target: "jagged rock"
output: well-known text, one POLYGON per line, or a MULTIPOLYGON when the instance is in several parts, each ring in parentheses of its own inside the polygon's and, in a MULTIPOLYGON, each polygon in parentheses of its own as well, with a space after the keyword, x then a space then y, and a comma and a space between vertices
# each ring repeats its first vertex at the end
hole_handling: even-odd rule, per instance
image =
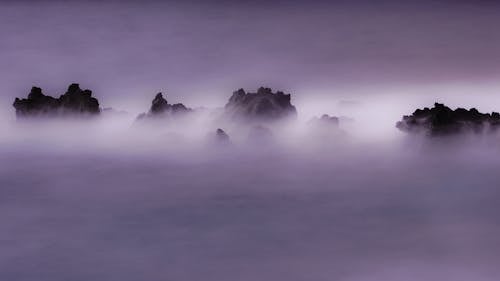
POLYGON ((418 109, 411 115, 403 117, 402 121, 397 122, 396 127, 405 132, 415 134, 422 134, 430 136, 438 136, 453 135, 463 133, 470 133, 479 134, 496 132, 500 127, 500 114, 496 112, 489 114, 480 113, 477 109, 473 108, 469 110, 463 108, 459 108, 453 110, 443 104, 435 103, 433 108, 418 109))
POLYGON ((152 102, 152 104, 150 109, 150 113, 153 114, 161 114, 169 110, 171 106, 172 105, 169 105, 167 101, 163 96, 161 92, 155 96, 155 97, 152 102))
POLYGON ((225 106, 225 112, 230 118, 243 119, 257 119, 276 120, 288 117, 296 117, 296 108, 291 103, 291 94, 285 94, 280 91, 273 93, 270 88, 260 87, 256 93, 246 93, 242 88, 234 92, 225 106))
POLYGON ((138 116, 137 119, 140 119, 152 117, 161 117, 172 116, 190 112, 193 110, 188 108, 181 103, 173 104, 169 104, 165 98, 164 98, 162 93, 160 91, 155 97, 152 102, 151 107, 148 113, 143 113, 138 116))
POLYGON ((230 139, 226 132, 223 130, 219 128, 216 130, 215 137, 216 142, 221 143, 227 143, 231 140, 230 139))
POLYGON ((13 105, 16 110, 16 117, 48 116, 75 115, 95 115, 100 113, 99 103, 97 99, 92 97, 92 93, 89 89, 84 90, 80 89, 79 84, 71 84, 68 88, 67 92, 58 98, 51 97, 43 94, 41 88, 33 87, 27 98, 28 99, 22 99, 16 98, 13 105))

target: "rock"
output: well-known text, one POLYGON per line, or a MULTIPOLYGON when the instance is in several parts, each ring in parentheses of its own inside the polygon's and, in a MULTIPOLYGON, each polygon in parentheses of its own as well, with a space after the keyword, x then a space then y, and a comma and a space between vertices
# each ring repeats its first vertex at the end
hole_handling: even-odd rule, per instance
POLYGON ((152 114, 161 114, 166 112, 170 109, 171 105, 169 105, 167 101, 163 96, 161 92, 155 96, 155 97, 152 102, 152 104, 149 112, 152 114))
POLYGON ((89 90, 81 90, 78 84, 71 84, 68 88, 67 92, 58 98, 51 97, 43 94, 41 88, 33 87, 27 98, 28 99, 22 99, 16 98, 13 105, 16 110, 16 117, 54 116, 69 115, 96 115, 100 113, 99 103, 97 99, 92 96, 92 92, 89 90))
POLYGON ((338 117, 330 116, 327 114, 323 114, 320 118, 316 117, 315 117, 309 121, 309 124, 315 127, 339 129, 339 119, 338 117))
POLYGON ((396 123, 396 127, 404 132, 414 134, 422 134, 430 136, 439 136, 454 135, 464 133, 468 133, 479 134, 496 132, 500 127, 500 114, 495 112, 489 114, 481 113, 475 108, 468 110, 461 108, 453 110, 443 104, 435 103, 433 108, 417 109, 412 115, 404 116, 402 120, 396 123))
POLYGON ((226 132, 223 130, 219 128, 216 130, 215 137, 216 142, 221 143, 227 143, 231 140, 230 139, 226 132))
POLYGON ((181 103, 173 104, 169 104, 165 98, 164 98, 162 93, 160 91, 155 97, 152 102, 151 107, 148 113, 143 113, 138 116, 137 119, 141 119, 153 117, 163 117, 179 115, 193 111, 189 108, 188 108, 181 103))
POLYGON ((288 117, 296 117, 297 114, 296 109, 291 103, 291 94, 285 94, 280 91, 273 93, 270 88, 260 87, 256 93, 246 93, 242 88, 234 92, 225 106, 225 112, 228 117, 235 119, 254 119, 279 120, 288 117))

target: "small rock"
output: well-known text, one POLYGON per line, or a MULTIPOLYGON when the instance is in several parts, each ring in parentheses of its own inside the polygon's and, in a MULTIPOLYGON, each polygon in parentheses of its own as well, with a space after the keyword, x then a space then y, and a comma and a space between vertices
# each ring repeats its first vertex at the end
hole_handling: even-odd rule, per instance
POLYGON ((165 117, 176 116, 191 112, 192 110, 181 103, 173 104, 169 104, 167 100, 164 98, 162 93, 160 91, 155 97, 152 102, 151 107, 148 113, 143 113, 138 116, 137 119, 138 120, 155 117, 165 117))

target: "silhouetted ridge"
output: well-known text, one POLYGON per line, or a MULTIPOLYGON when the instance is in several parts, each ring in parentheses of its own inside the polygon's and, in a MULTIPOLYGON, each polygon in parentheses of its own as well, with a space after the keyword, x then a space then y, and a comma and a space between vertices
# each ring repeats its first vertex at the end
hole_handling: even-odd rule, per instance
POLYGON ((291 95, 278 91, 274 94, 270 88, 260 87, 256 93, 246 93, 242 88, 234 92, 225 106, 225 111, 231 118, 243 118, 254 119, 252 118, 275 120, 281 119, 285 117, 295 117, 297 113, 295 108, 291 103, 291 95))
POLYGON ((420 134, 420 133, 431 136, 435 136, 450 135, 462 133, 471 133, 478 134, 496 132, 500 127, 500 114, 496 112, 489 114, 480 113, 477 109, 473 108, 469 110, 463 108, 459 108, 453 110, 443 104, 435 103, 433 108, 418 109, 411 115, 403 117, 402 121, 397 122, 396 127, 404 132, 420 134))
POLYGON ((80 89, 79 84, 71 84, 68 88, 67 92, 58 98, 51 97, 43 94, 41 88, 33 87, 30 92, 27 99, 22 99, 16 98, 13 105, 16 110, 17 117, 50 116, 73 115, 94 115, 100 113, 99 103, 97 99, 92 96, 92 91, 80 89))
POLYGON ((167 100, 164 98, 161 92, 155 95, 155 97, 152 102, 151 107, 148 113, 143 113, 138 116, 138 120, 147 117, 162 117, 175 115, 190 112, 193 110, 180 103, 174 104, 169 104, 167 100))

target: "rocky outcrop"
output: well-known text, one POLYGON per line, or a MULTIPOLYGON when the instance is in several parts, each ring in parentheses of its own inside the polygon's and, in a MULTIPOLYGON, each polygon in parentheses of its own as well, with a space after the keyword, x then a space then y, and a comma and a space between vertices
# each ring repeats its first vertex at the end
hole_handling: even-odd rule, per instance
POLYGON ((225 112, 228 117, 232 119, 250 119, 279 120, 288 117, 296 117, 297 113, 295 108, 291 103, 291 95, 278 91, 274 94, 270 88, 260 87, 256 93, 246 93, 242 88, 234 92, 225 106, 225 112))
POLYGON ((79 84, 70 84, 66 93, 57 98, 50 96, 44 95, 41 88, 33 87, 27 98, 23 99, 16 98, 13 104, 17 117, 27 117, 46 116, 50 117, 66 115, 72 115, 76 116, 83 115, 96 115, 100 113, 99 103, 97 99, 92 96, 92 91, 80 89, 79 84))
POLYGON ((214 139, 215 143, 224 144, 230 143, 230 138, 228 134, 223 130, 219 128, 218 128, 215 133, 215 137, 214 139))
POLYGON ((225 131, 219 128, 216 131, 216 139, 219 141, 229 141, 229 137, 225 131))
POLYGON ((193 110, 185 106, 181 103, 173 104, 169 104, 167 100, 164 98, 162 93, 160 91, 155 97, 152 102, 151 107, 148 113, 143 113, 138 116, 138 119, 149 118, 164 117, 180 115, 187 113, 193 110))
POLYGON ((453 110, 443 104, 435 103, 434 108, 417 109, 412 115, 404 116, 402 120, 396 123, 396 127, 404 132, 414 134, 421 134, 429 136, 439 136, 454 135, 464 133, 468 133, 479 134, 496 132, 500 127, 500 114, 496 112, 490 114, 480 113, 477 109, 473 108, 469 110, 463 108, 459 108, 453 110))
POLYGON ((323 114, 320 118, 316 117, 312 118, 309 122, 309 124, 315 127, 326 128, 331 128, 335 129, 339 128, 339 118, 334 116, 330 116, 327 114, 323 114))
POLYGON ((327 115, 329 114, 324 114, 320 117, 315 117, 310 120, 307 124, 307 130, 306 130, 308 138, 312 140, 317 142, 321 142, 325 141, 329 143, 334 140, 345 137, 347 132, 340 128, 342 119, 338 117, 327 115))

